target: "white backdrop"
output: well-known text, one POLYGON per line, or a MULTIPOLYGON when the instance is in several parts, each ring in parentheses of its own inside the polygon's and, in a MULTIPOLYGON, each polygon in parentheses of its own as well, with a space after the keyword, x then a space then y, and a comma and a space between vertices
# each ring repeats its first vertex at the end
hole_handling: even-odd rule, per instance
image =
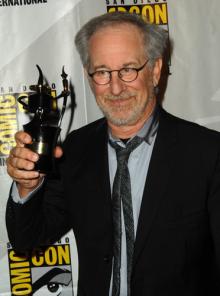
MULTIPOLYGON (((76 103, 73 121, 70 129, 74 129, 94 120, 101 116, 87 83, 83 77, 83 72, 73 41, 75 33, 85 21, 110 9, 128 10, 146 14, 153 21, 167 28, 173 45, 169 77, 163 105, 169 111, 179 116, 220 131, 220 31, 219 20, 220 14, 219 1, 193 0, 105 0, 51 0, 37 1, 27 0, 11 1, 14 5, 7 5, 10 1, 0 1, 0 112, 0 252, 0 295, 20 295, 32 295, 28 287, 52 268, 59 265, 66 273, 66 281, 57 285, 57 295, 76 295, 77 272, 78 268, 76 247, 73 234, 69 233, 54 247, 49 248, 49 253, 43 253, 36 265, 32 262, 27 263, 26 270, 22 270, 22 264, 12 265, 20 259, 13 255, 9 244, 5 227, 5 207, 11 181, 6 173, 5 162, 9 149, 13 145, 12 138, 15 131, 20 128, 28 120, 15 100, 20 94, 28 91, 28 86, 37 82, 38 74, 35 64, 39 64, 50 84, 54 83, 58 94, 62 87, 60 75, 63 64, 74 88, 76 103), (67 253, 59 263, 56 259, 60 257, 59 252, 67 245, 66 251, 70 252, 71 263, 67 253), (72 271, 72 282, 68 280, 72 271), (74 287, 74 293, 72 287, 72 283, 74 287)), ((63 123, 62 138, 64 139, 67 132, 72 114, 70 102, 63 123)), ((38 295, 51 295, 48 291, 48 285, 44 284, 38 295)))

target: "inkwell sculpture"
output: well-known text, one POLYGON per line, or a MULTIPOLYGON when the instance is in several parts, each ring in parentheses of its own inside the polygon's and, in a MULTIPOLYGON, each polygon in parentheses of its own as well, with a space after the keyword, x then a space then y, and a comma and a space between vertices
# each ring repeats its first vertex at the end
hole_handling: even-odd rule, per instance
POLYGON ((23 106, 24 109, 29 113, 34 114, 33 119, 28 123, 23 126, 24 131, 28 133, 32 138, 32 143, 25 146, 39 154, 39 159, 35 165, 35 170, 36 170, 42 173, 47 173, 53 170, 53 151, 56 145, 61 129, 61 125, 62 121, 65 111, 67 102, 67 98, 70 93, 68 88, 68 84, 67 75, 64 71, 64 67, 63 67, 61 76, 63 85, 63 90, 60 95, 54 98, 51 94, 51 87, 44 83, 44 77, 41 68, 37 65, 38 70, 39 74, 38 84, 29 86, 30 90, 35 92, 26 97, 27 96, 21 96, 18 100, 23 106), (57 99, 61 99, 59 98, 63 98, 63 104, 61 110, 58 109, 57 103, 57 99))

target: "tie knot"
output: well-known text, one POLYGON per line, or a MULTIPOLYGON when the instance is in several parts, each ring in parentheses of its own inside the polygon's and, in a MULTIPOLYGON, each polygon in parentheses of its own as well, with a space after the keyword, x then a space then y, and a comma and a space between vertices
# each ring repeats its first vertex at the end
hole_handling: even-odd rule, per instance
POLYGON ((115 149, 117 158, 117 161, 121 163, 123 162, 127 162, 129 157, 130 153, 138 147, 144 140, 144 138, 141 138, 137 136, 136 135, 133 139, 126 144, 126 147, 123 147, 119 145, 111 140, 109 140, 110 145, 115 149))

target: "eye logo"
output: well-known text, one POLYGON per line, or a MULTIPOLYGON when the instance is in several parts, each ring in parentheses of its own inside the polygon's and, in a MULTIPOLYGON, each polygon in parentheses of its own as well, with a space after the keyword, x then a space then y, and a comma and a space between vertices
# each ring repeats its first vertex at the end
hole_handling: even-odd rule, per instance
POLYGON ((62 284, 56 283, 48 283, 47 285, 47 289, 52 293, 61 292, 59 291, 60 289, 60 285, 62 284))
POLYGON ((69 286, 70 287, 72 283, 72 279, 71 272, 68 270, 64 268, 54 268, 52 269, 51 269, 43 275, 35 282, 34 282, 32 286, 33 288, 33 295, 36 296, 42 296, 43 294, 47 295, 60 296, 65 292, 65 296, 67 291, 69 286))
POLYGON ((18 254, 9 246, 8 253, 11 289, 12 295, 18 295, 22 296, 26 295, 43 296, 73 296, 74 294, 73 288, 71 260, 69 243, 65 244, 58 243, 58 244, 47 246, 40 248, 33 253, 32 256, 22 256, 18 254))

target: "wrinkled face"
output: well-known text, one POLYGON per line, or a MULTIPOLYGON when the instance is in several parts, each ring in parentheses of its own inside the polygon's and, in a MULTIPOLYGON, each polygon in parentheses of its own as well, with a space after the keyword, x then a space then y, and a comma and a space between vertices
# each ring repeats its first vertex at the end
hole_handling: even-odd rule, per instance
MULTIPOLYGON (((137 79, 131 82, 123 82, 118 76, 118 72, 112 72, 111 81, 105 85, 98 85, 89 77, 90 86, 95 96, 98 105, 109 122, 116 126, 121 126, 134 125, 139 121, 145 119, 149 116, 149 109, 155 99, 154 92, 154 87, 158 82, 160 76, 161 60, 158 60, 153 67, 149 67, 149 62, 138 74, 137 79)), ((100 70, 118 70, 125 67, 140 68, 148 59, 144 50, 142 35, 136 27, 130 24, 123 24, 115 26, 109 27, 101 29, 92 36, 89 42, 89 48, 90 64, 87 70, 90 73, 100 70)))

